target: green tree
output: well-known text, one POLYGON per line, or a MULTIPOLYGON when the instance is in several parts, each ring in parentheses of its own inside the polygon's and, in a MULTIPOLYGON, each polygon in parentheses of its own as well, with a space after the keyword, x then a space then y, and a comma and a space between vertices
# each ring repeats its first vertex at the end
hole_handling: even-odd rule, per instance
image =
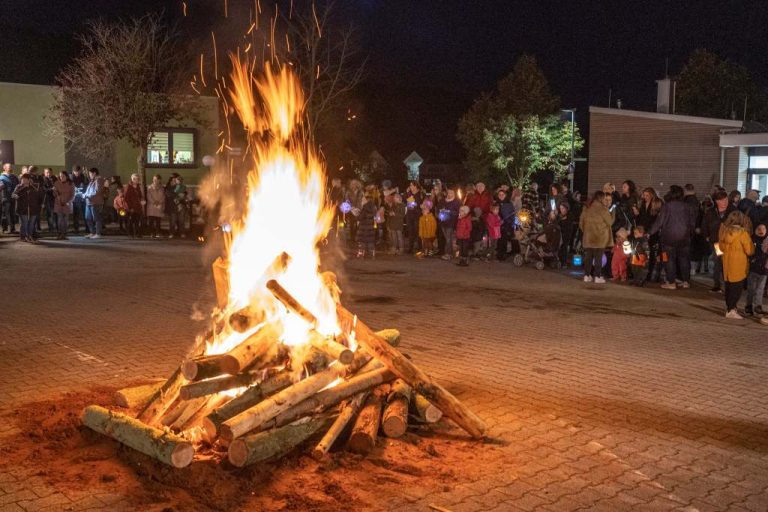
POLYGON ((755 82, 746 68, 722 59, 714 53, 703 49, 698 49, 693 52, 681 72, 676 87, 676 112, 691 115, 729 119, 733 116, 741 120, 744 115, 745 99, 747 110, 746 120, 765 120, 768 103, 765 93, 755 82))
MULTIPOLYGON (((517 185, 524 186, 529 182, 533 174, 541 170, 552 170, 558 175, 564 173, 570 160, 571 142, 571 124, 562 122, 558 114, 559 98, 552 94, 545 76, 532 56, 523 55, 516 63, 511 73, 498 82, 495 91, 481 95, 459 122, 457 137, 464 147, 467 155, 465 164, 475 179, 507 179, 517 185)), ((576 128, 574 149, 579 150, 584 146, 576 128)))

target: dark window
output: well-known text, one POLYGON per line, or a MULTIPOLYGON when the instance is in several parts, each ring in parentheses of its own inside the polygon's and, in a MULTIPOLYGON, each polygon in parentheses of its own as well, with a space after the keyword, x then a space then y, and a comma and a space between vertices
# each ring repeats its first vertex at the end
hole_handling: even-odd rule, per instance
POLYGON ((0 140, 0 163, 8 163, 15 164, 14 149, 14 140, 0 140))
POLYGON ((147 165, 151 167, 196 167, 196 162, 195 158, 196 134, 193 129, 177 129, 173 128, 153 132, 150 142, 147 149, 147 165))

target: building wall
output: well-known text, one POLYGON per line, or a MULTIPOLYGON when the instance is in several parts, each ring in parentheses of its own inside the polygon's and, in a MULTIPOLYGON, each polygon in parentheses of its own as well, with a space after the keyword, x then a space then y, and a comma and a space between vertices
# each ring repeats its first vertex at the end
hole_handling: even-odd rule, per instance
MULTIPOLYGON (((724 126, 591 112, 590 123, 589 191, 598 190, 606 181, 617 185, 630 178, 641 188, 650 186, 664 192, 670 185, 692 183, 700 193, 710 190, 714 184, 719 183, 721 157, 719 143, 720 131, 724 126)), ((735 187, 738 178, 739 148, 726 149, 725 183, 727 188, 731 183, 735 187)))
POLYGON ((51 167, 58 170, 64 168, 65 162, 65 146, 63 138, 51 138, 44 134, 43 127, 43 120, 53 102, 53 88, 48 86, 8 83, 0 82, 0 140, 14 140, 14 163, 19 166, 25 164, 33 164, 39 167, 51 167))

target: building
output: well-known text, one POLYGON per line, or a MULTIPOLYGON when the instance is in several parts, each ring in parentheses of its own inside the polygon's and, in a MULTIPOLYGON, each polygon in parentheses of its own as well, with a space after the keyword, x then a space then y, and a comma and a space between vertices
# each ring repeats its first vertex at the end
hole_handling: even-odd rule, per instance
POLYGON ((699 192, 709 192, 714 185, 720 185, 729 190, 757 189, 763 195, 768 195, 768 132, 754 133, 753 127, 736 119, 719 119, 676 114, 675 103, 676 85, 674 80, 666 78, 657 81, 657 112, 636 111, 613 108, 590 107, 590 146, 588 190, 595 191, 608 181, 617 185, 630 178, 640 187, 653 187, 662 192, 673 184, 683 185, 691 182, 699 192))
MULTIPOLYGON (((96 161, 86 158, 74 148, 66 148, 63 137, 51 137, 44 132, 44 119, 54 101, 54 87, 50 86, 0 82, 0 160, 10 162, 16 166, 34 164, 41 168, 50 167, 55 170, 68 169, 75 165, 94 166, 99 168, 103 176, 120 175, 125 182, 136 169, 137 150, 125 141, 117 141, 109 157, 96 161)), ((148 176, 159 174, 165 179, 173 172, 180 173, 188 184, 196 184, 209 169, 203 165, 203 156, 208 155, 215 156, 218 145, 218 105, 216 97, 202 97, 205 107, 205 127, 192 123, 176 122, 165 128, 153 133, 146 157, 148 176)))

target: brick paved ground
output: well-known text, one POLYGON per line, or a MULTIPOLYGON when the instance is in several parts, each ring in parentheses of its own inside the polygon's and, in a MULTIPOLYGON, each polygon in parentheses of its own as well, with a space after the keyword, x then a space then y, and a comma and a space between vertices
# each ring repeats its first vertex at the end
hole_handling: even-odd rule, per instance
MULTIPOLYGON (((386 504, 390 510, 421 511, 433 502, 452 511, 693 510, 768 511, 768 329, 753 321, 727 322, 722 318, 722 297, 709 295, 701 286, 689 291, 637 290, 620 286, 585 285, 572 275, 490 263, 459 269, 443 261, 387 260, 349 263, 342 279, 346 302, 374 327, 397 326, 403 333, 403 347, 487 421, 499 447, 493 453, 497 469, 443 492, 407 487, 386 504)), ((196 310, 204 311, 212 296, 202 248, 185 243, 104 241, 97 243, 26 245, 2 242, 2 321, 0 325, 0 403, 2 408, 95 383, 120 383, 133 378, 168 374, 202 325, 193 321, 196 310), (42 384, 35 377, 41 373, 53 376, 42 384)), ((102 492, 67 494, 45 486, 38 478, 12 471, 0 474, 0 511, 41 510, 131 510, 124 497, 102 492)), ((0 440, 11 431, 0 426, 0 440)))

